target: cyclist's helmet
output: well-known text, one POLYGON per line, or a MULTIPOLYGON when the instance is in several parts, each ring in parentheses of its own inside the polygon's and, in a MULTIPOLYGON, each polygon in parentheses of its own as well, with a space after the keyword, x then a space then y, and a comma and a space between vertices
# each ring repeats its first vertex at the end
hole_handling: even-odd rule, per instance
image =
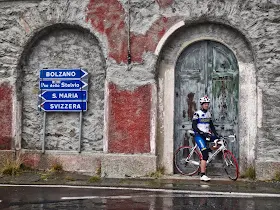
POLYGON ((201 98, 200 97, 199 101, 201 105, 204 103, 210 103, 210 98, 209 100, 208 96, 205 96, 201 98))

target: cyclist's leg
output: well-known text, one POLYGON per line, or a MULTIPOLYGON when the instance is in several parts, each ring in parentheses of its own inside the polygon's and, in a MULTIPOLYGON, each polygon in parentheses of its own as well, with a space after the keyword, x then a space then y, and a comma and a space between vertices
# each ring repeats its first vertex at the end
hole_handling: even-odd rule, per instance
POLYGON ((203 157, 201 161, 200 170, 201 173, 205 174, 206 172, 206 162, 208 159, 208 148, 207 148, 205 139, 201 136, 202 135, 197 134, 195 136, 196 145, 197 144, 201 152, 203 157))
MULTIPOLYGON (((198 134, 196 134, 195 137, 196 144, 197 144, 203 156, 203 160, 207 161, 208 159, 208 153, 213 151, 208 147, 207 148, 207 144, 206 141, 204 137, 198 134)), ((213 142, 215 139, 214 137, 213 142)))
POLYGON ((202 150, 207 149, 206 145, 206 141, 205 138, 198 134, 196 134, 194 138, 196 143, 198 146, 201 152, 202 151, 204 151, 202 150))

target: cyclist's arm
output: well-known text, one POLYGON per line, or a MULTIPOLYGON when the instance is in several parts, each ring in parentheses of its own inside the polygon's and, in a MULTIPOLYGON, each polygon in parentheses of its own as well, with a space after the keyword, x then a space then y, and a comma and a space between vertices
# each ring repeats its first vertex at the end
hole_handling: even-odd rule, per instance
POLYGON ((217 133, 214 125, 212 120, 210 120, 210 128, 213 134, 217 137, 218 137, 218 133, 217 133))
POLYGON ((193 119, 192 122, 192 127, 195 132, 200 134, 203 135, 204 133, 204 132, 200 130, 197 126, 198 122, 198 119, 193 119))

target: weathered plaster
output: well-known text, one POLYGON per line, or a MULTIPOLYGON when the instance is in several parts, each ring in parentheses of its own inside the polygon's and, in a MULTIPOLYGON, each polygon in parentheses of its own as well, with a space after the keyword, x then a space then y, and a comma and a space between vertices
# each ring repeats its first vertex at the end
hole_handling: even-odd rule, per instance
MULTIPOLYGON (((258 114, 257 99, 256 75, 256 71, 254 65, 254 64, 238 62, 239 68, 239 128, 239 135, 238 133, 240 154, 239 154, 241 170, 245 170, 248 166, 254 166, 256 155, 257 130, 257 122, 258 114)), ((259 107, 261 104, 258 105, 259 107)))

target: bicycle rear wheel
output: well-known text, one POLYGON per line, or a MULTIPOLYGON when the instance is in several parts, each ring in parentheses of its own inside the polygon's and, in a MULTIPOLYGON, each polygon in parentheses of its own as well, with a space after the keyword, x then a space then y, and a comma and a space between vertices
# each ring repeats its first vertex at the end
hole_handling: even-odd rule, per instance
POLYGON ((225 150, 224 153, 223 157, 224 163, 224 168, 229 178, 234 181, 238 179, 239 171, 237 161, 234 156, 229 150, 225 150))
POLYGON ((200 156, 195 148, 192 154, 191 153, 193 148, 189 146, 183 146, 176 150, 174 157, 174 162, 175 166, 178 171, 179 172, 184 175, 190 175, 190 176, 198 172, 198 170, 200 166, 200 156))

